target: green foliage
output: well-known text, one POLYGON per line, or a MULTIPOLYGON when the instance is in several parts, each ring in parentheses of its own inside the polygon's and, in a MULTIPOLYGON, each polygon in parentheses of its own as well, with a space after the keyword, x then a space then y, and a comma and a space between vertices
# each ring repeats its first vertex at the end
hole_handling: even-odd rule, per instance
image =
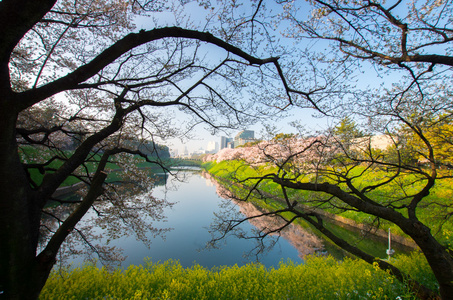
POLYGON ((431 289, 437 292, 439 286, 435 277, 425 257, 421 253, 417 252, 413 252, 409 255, 400 255, 396 256, 396 260, 392 258, 392 263, 402 271, 410 275, 411 278, 431 289))
POLYGON ((203 164, 202 166, 212 174, 216 176, 228 179, 233 177, 239 172, 245 176, 244 172, 253 172, 253 168, 247 168, 247 166, 240 161, 232 160, 226 160, 219 163, 216 163, 212 161, 203 164))
MULTIPOLYGON (((421 205, 417 211, 419 217, 422 222, 429 225, 436 234, 436 238, 449 248, 453 250, 453 223, 442 217, 450 212, 453 213, 452 209, 449 203, 453 197, 453 179, 443 174, 446 178, 439 180, 425 200, 426 203, 431 203, 431 205, 421 205)), ((379 188, 369 192, 369 197, 383 204, 387 203, 414 193, 424 185, 423 181, 416 178, 414 174, 403 174, 400 179, 384 185, 379 188)), ((203 165, 210 173, 218 177, 228 180, 243 180, 248 177, 259 177, 274 170, 270 167, 263 166, 257 167, 251 167, 239 161, 223 161, 219 163, 210 162, 209 166, 203 165)), ((361 187, 385 181, 389 174, 382 170, 370 169, 364 172, 364 167, 356 167, 348 171, 350 176, 359 175, 355 177, 354 183, 357 187, 361 187)), ((321 207, 328 212, 337 214, 361 224, 372 224, 376 218, 363 212, 351 211, 340 211, 327 207, 321 207)), ((288 190, 288 196, 303 199, 301 202, 306 205, 310 205, 310 201, 311 197, 316 197, 315 193, 306 191, 288 190)), ((281 188, 275 183, 268 181, 263 181, 260 185, 260 190, 275 196, 281 196, 281 188)), ((391 228, 392 232, 399 235, 406 236, 399 227, 385 220, 381 220, 380 224, 383 229, 391 228)), ((250 186, 257 181, 250 180, 248 181, 243 181, 242 184, 250 186)), ((260 206, 267 209, 268 202, 264 203, 256 203, 260 206)), ((406 210, 400 210, 404 215, 406 210)), ((449 172, 447 169, 442 172, 449 172)))
MULTIPOLYGON (((244 186, 233 184, 234 180, 233 176, 237 175, 242 178, 246 176, 259 176, 260 172, 270 171, 270 168, 251 168, 253 167, 244 168, 240 162, 236 161, 223 161, 219 163, 211 162, 205 164, 204 166, 211 174, 215 174, 218 181, 226 188, 232 192, 238 197, 243 199, 247 196, 248 190, 244 186), (237 168, 241 169, 241 172, 234 172, 237 168)), ((325 225, 339 237, 349 241, 362 250, 376 257, 387 258, 386 252, 387 246, 381 243, 378 243, 368 239, 363 239, 363 235, 359 232, 354 232, 336 224, 330 223, 325 225)), ((266 211, 274 211, 282 209, 286 207, 286 203, 282 200, 283 198, 281 187, 276 183, 269 181, 265 181, 260 186, 261 191, 281 198, 271 197, 251 197, 247 200, 266 211)), ((345 257, 345 253, 337 248, 331 241, 327 240, 325 246, 329 248, 329 253, 340 260, 345 257)), ((312 192, 305 191, 287 190, 287 192, 293 199, 297 197, 302 199, 306 199, 312 196, 312 192)), ((302 219, 296 219, 294 223, 317 235, 323 235, 318 230, 314 228, 302 219)), ((370 223, 371 221, 362 219, 369 216, 362 213, 360 221, 357 216, 358 212, 354 212, 349 219, 370 223)), ((292 219, 294 216, 291 212, 279 213, 287 219, 292 219)), ((250 185, 252 181, 243 183, 250 185)), ((308 206, 311 203, 303 203, 308 206)), ((397 231, 392 230, 393 234, 397 231)), ((332 212, 332 210, 326 210, 332 212)))
MULTIPOLYGON (((436 184, 431 190, 429 195, 425 197, 424 202, 427 204, 420 205, 417 211, 418 218, 425 224, 429 225, 438 240, 448 246, 448 239, 447 241, 448 232, 453 232, 453 223, 444 218, 445 215, 449 215, 453 210, 450 205, 453 194, 453 179, 446 175, 451 171, 442 170, 438 172, 447 178, 437 180, 436 184)), ((426 183, 414 174, 401 174, 401 176, 396 180, 386 184, 370 192, 369 197, 380 203, 385 205, 397 199, 402 199, 421 190, 426 183)), ((360 188, 372 184, 376 184, 385 181, 389 174, 383 170, 369 170, 361 176, 357 176, 354 180, 354 184, 360 188)), ((358 223, 370 223, 373 218, 366 214, 359 212, 348 211, 340 214, 345 217, 352 219, 358 223)), ((391 227, 393 232, 404 235, 397 226, 383 220, 381 223, 385 228, 391 227)), ((350 175, 358 174, 363 172, 363 168, 356 168, 350 175)), ((403 214, 406 214, 405 209, 398 210, 403 214)), ((404 200, 398 203, 403 204, 404 200)))
POLYGON ((201 160, 197 159, 184 159, 176 158, 171 160, 171 164, 169 165, 176 167, 182 166, 184 167, 191 166, 196 167, 200 167, 202 164, 201 160))
MULTIPOLYGON (((429 116, 425 114, 421 116, 413 116, 414 119, 418 118, 418 122, 414 121, 421 135, 423 135, 427 140, 433 149, 435 162, 450 167, 453 163, 452 155, 453 149, 453 129, 451 113, 434 116, 429 116)), ((401 133, 405 138, 406 144, 403 150, 407 152, 410 152, 415 159, 423 162, 429 158, 429 149, 424 141, 422 141, 421 137, 406 126, 401 129, 401 133)))
POLYGON ((346 142, 351 140, 352 139, 362 137, 364 136, 362 132, 359 130, 357 125, 352 119, 348 117, 344 117, 340 122, 333 130, 333 134, 339 137, 342 142, 346 142))
MULTIPOLYGON (((21 147, 19 152, 24 163, 44 163, 51 160, 51 158, 56 154, 48 149, 39 147, 24 146, 21 147)), ((145 161, 143 157, 136 155, 134 159, 135 164, 138 168, 149 169, 156 172, 163 170, 159 165, 145 161)), ((97 163, 101 158, 101 154, 92 154, 92 155, 83 166, 79 167, 80 170, 88 170, 89 173, 93 173, 96 169, 97 163)), ((40 185, 45 174, 38 168, 29 168, 28 171, 33 182, 40 185)), ((46 166, 46 172, 51 173, 51 170, 54 170, 60 167, 64 161, 61 159, 55 159, 46 166)), ((80 182, 80 180, 73 176, 69 176, 62 184, 61 186, 69 186, 80 182)), ((120 171, 121 169, 119 165, 115 163, 112 158, 112 162, 107 164, 107 170, 113 170, 120 171)), ((73 150, 61 150, 59 156, 62 158, 68 158, 73 154, 73 150)), ((120 173, 112 172, 107 181, 116 181, 121 179, 120 173)))
MULTIPOLYGON (((19 154, 23 163, 29 164, 44 163, 51 160, 51 159, 55 154, 50 151, 49 149, 37 146, 22 146, 19 150, 19 154)), ((31 179, 35 184, 40 185, 44 176, 44 169, 34 168, 29 168, 28 171, 31 179)), ((56 169, 62 165, 64 161, 57 159, 52 161, 46 166, 46 170, 56 169)), ((80 180, 72 176, 70 176, 63 182, 62 186, 67 186, 72 185, 80 181, 80 180)), ((73 151, 65 150, 61 150, 61 157, 70 156, 73 151)))
POLYGON ((295 134, 289 133, 279 133, 274 136, 273 140, 278 141, 284 140, 287 139, 295 138, 296 136, 295 134))
MULTIPOLYGON (((319 257, 313 256, 306 259, 305 264, 281 263, 278 268, 266 268, 260 264, 250 264, 243 266, 217 267, 210 270, 197 265, 190 268, 184 268, 176 261, 171 260, 161 263, 145 262, 144 266, 131 266, 125 270, 118 269, 110 271, 105 268, 100 269, 90 264, 70 271, 66 270, 53 271, 39 299, 229 299, 394 299, 399 296, 403 299, 413 299, 404 285, 398 282, 391 276, 377 267, 358 260, 348 259, 337 261, 331 257, 319 257)), ((403 260, 403 264, 410 264, 418 272, 417 255, 403 260)))
POLYGON ((203 162, 200 166, 205 169, 208 170, 212 168, 216 165, 216 162, 214 161, 209 161, 207 162, 203 162))

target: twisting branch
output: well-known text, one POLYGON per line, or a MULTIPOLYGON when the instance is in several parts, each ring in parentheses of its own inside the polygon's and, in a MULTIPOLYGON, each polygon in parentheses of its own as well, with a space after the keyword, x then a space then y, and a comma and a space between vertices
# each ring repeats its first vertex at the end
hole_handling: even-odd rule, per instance
POLYGON ((51 268, 60 247, 63 242, 76 225, 85 214, 97 198, 102 194, 103 190, 102 186, 107 176, 104 170, 108 160, 109 154, 104 154, 99 164, 90 187, 88 193, 77 207, 66 219, 60 226, 48 243, 45 248, 38 256, 38 260, 44 265, 50 265, 51 268))
POLYGON ((36 89, 23 92, 20 108, 24 109, 62 91, 76 89, 78 85, 91 78, 122 55, 134 48, 147 43, 166 38, 184 38, 202 41, 215 45, 225 50, 246 60, 249 64, 258 66, 270 63, 277 63, 278 57, 273 57, 260 59, 246 53, 240 49, 216 37, 209 33, 175 27, 161 28, 129 34, 101 53, 90 62, 80 67, 71 73, 57 80, 42 86, 36 89))

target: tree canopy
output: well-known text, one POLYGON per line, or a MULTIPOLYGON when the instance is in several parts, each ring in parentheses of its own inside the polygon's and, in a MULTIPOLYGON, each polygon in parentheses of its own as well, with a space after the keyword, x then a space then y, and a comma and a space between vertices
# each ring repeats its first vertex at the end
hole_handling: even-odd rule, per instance
MULTIPOLYGON (((284 195, 289 190, 309 190, 316 195, 311 201, 316 205, 349 211, 360 211, 396 225, 416 242, 426 257, 439 283, 439 294, 446 299, 453 293, 453 261, 450 251, 418 213, 425 207, 438 207, 447 224, 451 215, 450 205, 428 200, 434 187, 451 177, 437 162, 449 162, 443 149, 448 143, 445 131, 451 123, 452 3, 448 1, 396 1, 392 3, 373 1, 199 1, 195 3, 135 0, 2 0, 0 5, 0 219, 0 289, 8 299, 33 299, 39 295, 64 240, 77 237, 90 243, 90 235, 76 225, 91 207, 104 222, 114 226, 111 235, 121 234, 127 227, 135 228, 137 237, 144 239, 143 231, 161 232, 138 217, 139 207, 154 221, 163 218, 163 208, 172 203, 153 197, 149 188, 135 201, 127 201, 139 189, 152 186, 152 180, 134 166, 137 156, 170 172, 156 146, 167 138, 184 136, 201 123, 213 131, 238 127, 292 108, 310 108, 319 116, 341 121, 346 116, 363 124, 360 131, 390 136, 390 153, 372 151, 372 142, 361 148, 361 156, 328 130, 297 143, 296 136, 255 147, 254 159, 261 159, 264 151, 267 162, 276 166, 275 172, 252 180, 276 182, 284 195), (54 195, 58 188, 75 179, 84 185, 80 200, 70 203, 54 195), (119 167, 135 188, 105 184, 111 173, 111 163, 119 167), (406 144, 426 158, 424 166, 402 158, 402 141, 413 140, 406 144), (390 186, 396 189, 394 197, 380 200, 374 194, 390 186), (50 199, 61 203, 61 209, 51 210, 46 206, 50 199), (156 147, 147 156, 144 145, 156 147), (202 21, 191 18, 191 14, 205 17, 202 21), (376 177, 369 181, 360 181, 365 176, 376 177)), ((298 202, 285 196, 287 210, 311 223, 342 247, 371 263, 375 259, 329 233, 317 213, 300 209, 298 202)), ((404 274, 387 262, 378 262, 403 280, 404 274)), ((422 297, 435 297, 436 291, 428 291, 414 281, 422 297)), ((111 253, 110 249, 94 247, 100 253, 111 253)))
MULTIPOLYGON (((145 231, 158 235, 164 233, 143 219, 158 220, 163 218, 163 208, 172 204, 165 199, 155 199, 152 195, 153 180, 137 164, 136 157, 170 172, 164 160, 167 156, 158 145, 170 137, 182 137, 198 124, 205 124, 213 131, 245 124, 263 115, 263 106, 269 107, 265 101, 243 101, 240 93, 247 94, 262 84, 261 76, 277 76, 283 87, 285 82, 277 57, 271 55, 262 57, 216 31, 208 32, 208 21, 201 25, 179 22, 186 7, 180 2, 107 0, 85 1, 62 0, 20 1, 5 0, 0 2, 0 91, 0 240, 0 292, 9 299, 32 299, 38 296, 56 259, 58 251, 65 240, 80 239, 96 251, 101 259, 107 259, 115 253, 108 247, 94 245, 89 229, 76 225, 91 208, 95 211, 101 225, 109 224, 111 237, 118 237, 132 227, 137 237, 146 241, 145 231), (77 181, 83 185, 80 200, 67 201, 56 195, 58 188, 77 181), (105 183, 119 167, 128 183, 120 186, 105 183), (162 19, 170 17, 180 26, 164 26, 162 19), (47 206, 50 200, 60 203, 57 209, 47 206)), ((199 6, 200 11, 209 18, 209 10, 199 6)), ((231 25, 225 22, 225 29, 231 25)))
MULTIPOLYGON (((241 176, 239 170, 233 179, 249 186, 251 190, 245 201, 253 195, 265 198, 266 185, 270 182, 278 185, 284 208, 262 214, 274 214, 290 223, 299 218, 311 224, 342 248, 371 263, 375 261, 374 257, 337 236, 324 225, 328 221, 313 208, 321 208, 337 212, 360 212, 374 220, 377 227, 396 225, 402 232, 414 240, 426 257, 439 283, 439 291, 430 291, 413 282, 420 298, 449 298, 453 291, 453 262, 448 238, 451 222, 451 207, 448 203, 452 173, 446 166, 449 159, 448 127, 451 123, 452 93, 452 57, 451 46, 453 35, 451 20, 452 4, 447 1, 395 1, 390 3, 381 1, 316 1, 310 1, 311 7, 303 2, 284 2, 278 16, 280 21, 290 25, 283 29, 287 38, 293 39, 297 45, 291 52, 291 67, 284 72, 292 89, 313 91, 303 102, 294 101, 294 106, 306 107, 308 102, 322 116, 332 118, 339 126, 316 134, 309 138, 280 141, 275 140, 262 143, 246 151, 221 153, 211 159, 243 159, 245 164, 254 166, 261 164, 267 165, 262 174, 254 176, 241 176), (437 198, 437 188, 443 189, 444 197, 437 198), (307 197, 297 197, 297 191, 306 191, 307 197), (350 120, 360 120, 357 131, 350 120), (368 133, 357 141, 360 131, 368 133), (372 139, 379 136, 382 140, 372 139)), ((379 265, 403 280, 409 274, 403 274, 389 262, 378 260, 379 265)), ((225 220, 231 230, 234 220, 225 220)), ((260 237, 267 236, 270 232, 263 231, 260 237)))

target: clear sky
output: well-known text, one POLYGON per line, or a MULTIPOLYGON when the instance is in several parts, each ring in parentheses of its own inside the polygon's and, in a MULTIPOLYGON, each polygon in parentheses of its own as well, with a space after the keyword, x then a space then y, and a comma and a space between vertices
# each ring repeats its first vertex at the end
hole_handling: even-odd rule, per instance
MULTIPOLYGON (((314 110, 308 109, 301 109, 296 107, 290 110, 290 115, 286 117, 282 117, 278 122, 273 121, 268 123, 273 125, 276 132, 293 133, 298 132, 289 124, 295 120, 305 127, 308 131, 312 132, 326 128, 331 120, 327 118, 316 118, 312 116, 314 110)), ((170 147, 170 149, 177 149, 179 153, 183 153, 184 147, 187 147, 188 151, 192 152, 201 148, 206 149, 208 142, 213 141, 220 143, 221 136, 233 137, 241 130, 229 130, 229 132, 213 135, 201 125, 200 125, 192 132, 193 139, 182 141, 178 139, 172 139, 165 142, 166 145, 170 147)), ((256 138, 261 138, 265 129, 262 124, 256 124, 242 128, 244 129, 253 130, 256 138)))
MULTIPOLYGON (((184 140, 176 139, 167 140, 162 142, 173 150, 177 149, 181 154, 186 146, 188 151, 192 152, 201 148, 206 149, 208 142, 213 141, 220 143, 221 136, 233 137, 241 130, 246 129, 255 131, 255 137, 260 138, 265 127, 261 124, 255 124, 226 132, 220 132, 215 135, 211 135, 210 130, 205 129, 208 126, 200 124, 190 132, 190 138, 184 140)), ((182 26, 190 19, 195 25, 191 27, 202 27, 206 22, 206 11, 195 2, 190 2, 184 6, 183 13, 188 17, 184 21, 170 13, 161 13, 153 14, 153 20, 147 18, 137 19, 137 25, 138 29, 151 29, 157 26, 182 26)), ((286 117, 280 117, 275 121, 269 122, 274 128, 276 132, 282 132, 286 133, 297 132, 288 123, 296 121, 305 126, 310 130, 319 130, 325 126, 328 120, 324 119, 318 119, 311 117, 314 111, 309 109, 292 108, 289 112, 286 117)), ((175 120, 176 124, 185 122, 189 116, 180 113, 176 113, 175 120)), ((211 49, 208 55, 217 55, 211 52, 216 49, 211 49)), ((266 122, 266 120, 261 121, 266 122)))
MULTIPOLYGON (((175 139, 167 140, 162 142, 173 150, 177 149, 181 154, 186 146, 190 153, 201 148, 206 149, 207 145, 209 141, 215 141, 220 143, 220 136, 226 136, 233 137, 241 130, 246 129, 255 131, 255 137, 260 138, 264 127, 260 124, 256 124, 235 130, 231 130, 226 133, 218 133, 215 135, 211 135, 210 131, 205 128, 207 126, 200 124, 190 132, 190 137, 184 140, 175 139)), ((185 19, 179 18, 169 13, 153 14, 153 21, 147 18, 137 20, 138 29, 151 29, 157 26, 184 26, 190 20, 192 23, 191 28, 201 28, 203 31, 203 26, 206 22, 206 11, 195 2, 190 2, 183 7, 181 12, 185 15, 185 19)), ((289 116, 281 117, 276 121, 269 122, 274 128, 275 132, 294 133, 297 131, 288 124, 291 122, 296 121, 305 127, 307 131, 313 132, 327 127, 327 125, 333 125, 334 120, 327 118, 312 118, 314 110, 291 107, 288 113, 289 116)), ((360 85, 378 85, 382 82, 382 78, 379 79, 377 71, 364 64, 361 68, 364 68, 367 76, 362 75, 360 85)), ((175 124, 182 123, 187 120, 188 116, 183 114, 177 113, 174 119, 175 124)), ((215 48, 209 52, 207 56, 217 55, 215 48)), ((288 66, 282 64, 283 72, 288 71, 288 66)), ((281 44, 294 42, 294 40, 280 41, 281 44)), ((280 55, 277 53, 265 54, 268 55, 280 55)), ((319 47, 322 45, 316 45, 313 47, 319 47)), ((307 7, 307 13, 310 11, 307 7)), ((280 23, 279 26, 285 26, 280 23)))

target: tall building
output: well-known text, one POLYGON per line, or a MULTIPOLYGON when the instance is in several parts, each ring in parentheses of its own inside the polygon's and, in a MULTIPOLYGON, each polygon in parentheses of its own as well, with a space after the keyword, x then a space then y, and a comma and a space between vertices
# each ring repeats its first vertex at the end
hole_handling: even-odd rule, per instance
POLYGON ((209 141, 207 147, 207 152, 210 153, 215 153, 219 151, 219 146, 218 142, 213 141, 209 141))
MULTIPOLYGON (((233 142, 233 138, 229 138, 222 136, 221 139, 220 146, 220 150, 225 148, 229 148, 229 143, 232 143, 233 142)), ((231 148, 233 148, 232 146, 231 148)))
POLYGON ((170 152, 172 158, 173 157, 178 157, 179 156, 179 152, 178 149, 174 149, 170 152))
POLYGON ((254 135, 254 131, 248 130, 243 130, 236 135, 234 139, 234 147, 237 147, 245 144, 249 142, 254 142, 255 140, 254 135))
POLYGON ((220 149, 222 149, 226 148, 227 143, 226 140, 227 138, 223 136, 221 136, 220 147, 220 149))

